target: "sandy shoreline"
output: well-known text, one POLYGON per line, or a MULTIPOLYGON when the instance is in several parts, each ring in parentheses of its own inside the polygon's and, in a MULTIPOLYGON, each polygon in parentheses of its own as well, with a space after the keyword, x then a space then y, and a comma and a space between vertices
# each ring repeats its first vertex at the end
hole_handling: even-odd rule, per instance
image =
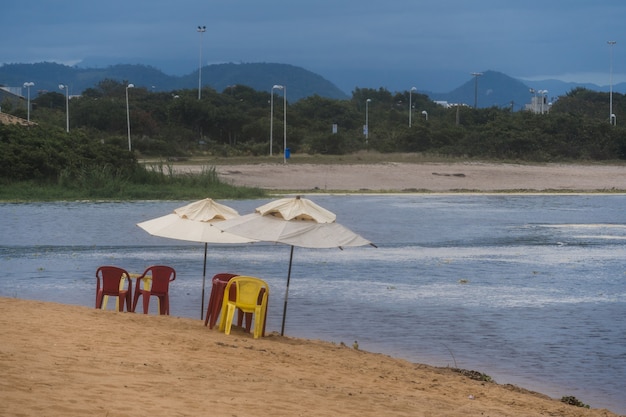
POLYGON ((616 416, 609 411, 576 407, 518 387, 474 380, 449 369, 417 364, 336 344, 285 337, 274 334, 256 340, 239 329, 228 335, 206 328, 201 320, 105 311, 84 307, 0 297, 0 373, 0 416, 194 416, 201 415, 224 416, 461 416, 616 416))
MULTIPOLYGON (((216 170, 221 179, 232 184, 275 190, 349 191, 424 192, 457 192, 461 191, 484 192, 617 192, 626 190, 626 165, 579 165, 557 164, 531 165, 484 163, 400 163, 390 162, 373 164, 335 164, 325 165, 281 163, 273 164, 217 165, 216 170)), ((174 167, 179 172, 199 172, 201 166, 180 164, 174 167)))

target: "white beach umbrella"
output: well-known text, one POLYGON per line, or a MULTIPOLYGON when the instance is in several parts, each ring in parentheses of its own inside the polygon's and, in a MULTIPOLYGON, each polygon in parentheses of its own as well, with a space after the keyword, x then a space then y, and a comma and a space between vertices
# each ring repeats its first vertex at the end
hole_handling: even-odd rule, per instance
POLYGON ((223 221, 239 217, 238 212, 230 207, 216 202, 210 198, 206 198, 176 209, 173 213, 136 224, 151 235, 181 240, 205 243, 202 288, 201 319, 203 318, 205 293, 207 250, 208 243, 220 243, 231 244, 252 242, 255 240, 223 232, 210 225, 223 221))
POLYGON ((294 247, 317 248, 338 248, 370 245, 376 247, 373 243, 336 222, 336 215, 307 199, 299 197, 285 198, 273 201, 257 208, 253 213, 214 224, 214 227, 228 233, 259 241, 276 242, 286 244, 291 246, 281 331, 282 336, 284 332, 289 288, 294 247))

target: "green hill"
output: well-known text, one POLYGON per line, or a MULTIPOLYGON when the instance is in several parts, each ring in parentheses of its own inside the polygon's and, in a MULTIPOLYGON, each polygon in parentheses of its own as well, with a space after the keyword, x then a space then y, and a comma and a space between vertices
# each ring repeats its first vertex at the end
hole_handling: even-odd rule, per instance
MULTIPOLYGON (((132 83, 152 91, 170 91, 180 89, 197 89, 199 76, 198 71, 184 76, 170 76, 153 67, 142 65, 115 65, 105 68, 86 68, 72 67, 55 63, 44 62, 32 64, 6 64, 0 67, 0 85, 12 87, 20 86, 27 81, 35 82, 35 91, 58 91, 58 84, 70 85, 70 94, 79 95, 86 89, 95 87, 101 80, 108 79, 132 83)), ((289 101, 296 101, 303 98, 316 95, 333 99, 347 99, 347 95, 332 83, 319 75, 299 67, 285 64, 265 63, 247 63, 239 64, 229 63, 203 67, 201 77, 203 87, 210 87, 220 92, 232 85, 244 85, 259 91, 268 91, 276 84, 285 85, 287 89, 287 97, 289 101)))

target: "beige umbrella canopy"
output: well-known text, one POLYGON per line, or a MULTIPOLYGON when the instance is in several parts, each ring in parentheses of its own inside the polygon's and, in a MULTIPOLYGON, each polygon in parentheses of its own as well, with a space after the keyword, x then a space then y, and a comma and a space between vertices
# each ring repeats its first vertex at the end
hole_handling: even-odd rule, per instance
POLYGON ((224 233, 212 226, 215 223, 239 217, 238 212, 230 207, 216 202, 210 198, 206 198, 176 209, 173 213, 136 224, 150 234, 156 236, 196 242, 204 242, 205 244, 202 292, 201 319, 204 313, 204 306, 206 273, 207 243, 224 243, 228 244, 253 242, 255 240, 228 233, 224 233))
POLYGON ((370 245, 376 247, 373 243, 336 222, 336 215, 311 201, 300 196, 293 198, 285 198, 273 201, 257 208, 253 213, 214 224, 216 228, 228 233, 259 241, 276 242, 291 245, 289 265, 281 331, 284 335, 284 330, 294 246, 310 248, 338 248, 370 245))

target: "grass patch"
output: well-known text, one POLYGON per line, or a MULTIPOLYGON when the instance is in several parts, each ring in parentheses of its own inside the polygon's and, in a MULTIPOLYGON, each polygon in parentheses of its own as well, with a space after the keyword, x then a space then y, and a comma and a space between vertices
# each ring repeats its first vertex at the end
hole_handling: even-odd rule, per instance
MULTIPOLYGON (((430 153, 402 152, 384 153, 371 151, 359 151, 354 153, 342 155, 331 155, 292 153, 288 163, 296 165, 301 164, 315 164, 324 165, 341 164, 345 165, 356 164, 412 163, 489 163, 531 165, 543 165, 547 162, 537 162, 514 159, 508 160, 504 159, 472 158, 467 156, 459 157, 444 154, 430 153)), ((171 158, 170 163, 178 165, 226 165, 271 164, 283 164, 283 158, 282 153, 271 156, 231 156, 223 157, 214 155, 196 156, 185 158, 171 158)), ((591 161, 585 160, 561 160, 553 162, 587 165, 625 165, 624 160, 591 161)), ((153 164, 159 161, 147 158, 140 161, 145 164, 153 164)))
POLYGON ((260 198, 266 196, 266 192, 260 188, 234 186, 223 182, 219 179, 214 167, 204 167, 199 174, 174 174, 170 166, 160 164, 156 164, 148 167, 141 167, 131 173, 119 171, 109 167, 89 166, 62 172, 58 181, 49 183, 32 181, 8 182, 0 186, 0 201, 46 201, 69 200, 178 200, 199 199, 209 197, 216 199, 243 199, 260 198))
MULTIPOLYGON (((304 154, 299 153, 295 154, 291 153, 291 158, 287 159, 289 164, 319 164, 323 165, 340 164, 348 165, 353 164, 403 163, 454 162, 468 162, 468 158, 456 158, 443 155, 433 154, 411 153, 382 153, 375 151, 361 151, 350 154, 338 155, 304 154)), ((198 156, 170 161, 175 164, 190 165, 229 165, 262 164, 282 164, 284 160, 282 154, 271 156, 232 156, 226 157, 214 156, 198 156)), ((153 164, 159 161, 148 159, 140 161, 148 165, 153 164)))

